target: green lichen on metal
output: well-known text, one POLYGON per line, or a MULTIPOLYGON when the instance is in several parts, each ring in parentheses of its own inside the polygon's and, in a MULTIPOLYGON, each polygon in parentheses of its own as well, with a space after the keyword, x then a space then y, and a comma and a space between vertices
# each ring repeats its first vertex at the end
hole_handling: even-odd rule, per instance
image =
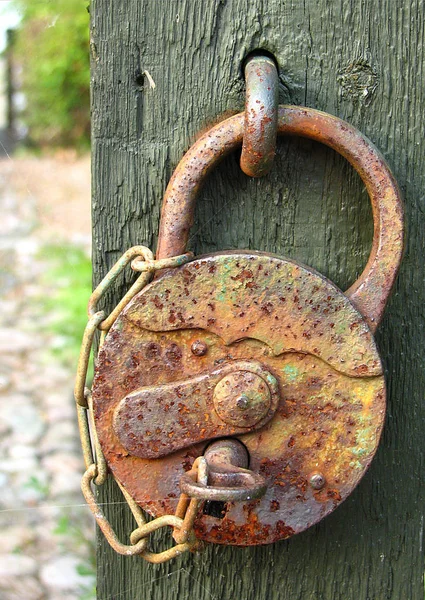
POLYGON ((285 365, 283 371, 287 377, 289 381, 293 382, 294 381, 299 377, 299 372, 297 368, 292 365, 285 365))

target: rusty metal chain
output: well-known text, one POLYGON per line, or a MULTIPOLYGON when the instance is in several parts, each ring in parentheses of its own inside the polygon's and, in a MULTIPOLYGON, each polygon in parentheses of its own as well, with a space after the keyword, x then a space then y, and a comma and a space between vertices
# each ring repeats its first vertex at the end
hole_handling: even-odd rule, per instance
MULTIPOLYGON (((93 292, 88 303, 88 320, 83 337, 78 364, 74 393, 76 403, 79 429, 84 461, 86 470, 82 478, 81 488, 86 501, 98 525, 108 542, 115 551, 124 555, 139 555, 150 563, 161 563, 172 559, 187 551, 199 548, 200 544, 193 532, 193 525, 202 501, 188 496, 182 492, 174 515, 165 515, 147 522, 142 510, 124 488, 117 482, 137 524, 137 528, 131 533, 129 546, 120 541, 98 502, 92 489, 92 483, 99 486, 105 483, 108 475, 108 469, 98 440, 93 415, 91 392, 87 385, 87 374, 95 336, 97 330, 101 331, 100 348, 107 333, 121 312, 134 296, 146 286, 155 272, 180 266, 186 263, 193 257, 192 252, 156 261, 151 251, 143 246, 135 246, 126 251, 115 264, 93 292), (141 273, 135 282, 108 316, 103 310, 98 310, 99 303, 107 291, 130 262, 133 270, 141 273), (152 552, 148 550, 148 537, 156 530, 172 526, 176 545, 162 552, 152 552)), ((187 476, 196 482, 205 479, 200 457, 194 463, 187 476)))

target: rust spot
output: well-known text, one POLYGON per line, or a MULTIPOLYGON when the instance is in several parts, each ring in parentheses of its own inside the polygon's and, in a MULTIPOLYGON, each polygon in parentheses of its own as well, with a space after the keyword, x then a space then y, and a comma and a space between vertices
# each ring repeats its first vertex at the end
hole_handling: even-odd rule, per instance
POLYGON ((359 375, 366 375, 369 371, 369 369, 367 365, 363 364, 356 367, 356 373, 359 375))
POLYGON ((182 351, 178 345, 174 343, 169 346, 165 351, 165 356, 168 361, 172 363, 178 362, 181 361, 182 357, 182 351))
POLYGON ((163 304, 160 299, 157 295, 153 297, 153 302, 156 308, 160 310, 162 309, 164 305, 163 304))
POLYGON ((252 279, 254 276, 252 270, 248 269, 244 269, 239 273, 236 276, 232 276, 231 279, 235 281, 244 281, 248 279, 252 279))
MULTIPOLYGON (((152 359, 156 359, 161 356, 161 349, 160 345, 154 342, 151 342, 145 345, 145 353, 146 359, 150 360, 152 359)), ((135 356, 139 356, 138 352, 135 356)), ((137 364, 139 364, 141 360, 139 360, 137 364)))
POLYGON ((273 304, 270 302, 268 302, 261 305, 261 310, 264 314, 269 315, 271 315, 273 311, 273 304))
POLYGON ((335 489, 328 489, 327 492, 327 497, 339 503, 341 500, 341 495, 339 491, 335 489))
POLYGON ((292 536, 295 533, 294 529, 288 526, 282 521, 278 521, 276 525, 276 529, 278 536, 279 534, 280 539, 285 539, 292 536))

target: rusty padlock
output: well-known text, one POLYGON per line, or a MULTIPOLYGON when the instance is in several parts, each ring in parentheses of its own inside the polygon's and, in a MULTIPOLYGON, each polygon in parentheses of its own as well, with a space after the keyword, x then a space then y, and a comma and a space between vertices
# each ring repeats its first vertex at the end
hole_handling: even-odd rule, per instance
MULTIPOLYGON (((249 545, 270 543, 302 531, 330 513, 350 494, 370 464, 378 444, 385 416, 385 381, 373 334, 381 318, 402 257, 403 219, 399 190, 388 168, 375 147, 353 127, 336 118, 304 107, 280 106, 278 116, 278 133, 303 136, 323 143, 343 155, 359 173, 369 193, 373 207, 374 237, 371 255, 362 276, 344 293, 320 273, 295 261, 260 252, 228 251, 197 257, 186 265, 164 272, 137 295, 123 311, 107 335, 97 361, 92 397, 98 438, 111 471, 139 505, 155 517, 174 512, 181 489, 208 502, 198 514, 194 528, 197 538, 222 544, 249 545), (212 440, 232 440, 245 449, 246 458, 216 462, 214 480, 196 483, 184 476, 195 460, 209 450, 212 440)), ((244 129, 243 112, 216 125, 193 145, 174 172, 163 201, 157 259, 185 253, 197 194, 206 175, 223 156, 241 146, 244 129)))

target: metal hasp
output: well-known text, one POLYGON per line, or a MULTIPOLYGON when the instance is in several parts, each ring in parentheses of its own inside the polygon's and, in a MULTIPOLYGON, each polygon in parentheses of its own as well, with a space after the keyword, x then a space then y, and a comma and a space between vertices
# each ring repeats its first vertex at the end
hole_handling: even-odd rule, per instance
POLYGON ((278 114, 278 76, 276 64, 270 57, 255 54, 247 59, 244 69, 246 85, 246 96, 244 132, 240 165, 244 173, 252 177, 260 177, 266 175, 271 169, 276 149, 278 114))
MULTIPOLYGON (((375 232, 371 255, 362 275, 345 294, 321 274, 297 262, 269 254, 249 251, 232 251, 202 256, 163 272, 135 296, 120 313, 106 337, 96 362, 92 402, 98 439, 111 472, 137 504, 156 517, 180 513, 182 505, 195 507, 189 515, 197 539, 241 546, 270 543, 302 531, 330 513, 351 493, 369 466, 377 447, 385 416, 385 385, 382 367, 373 336, 382 315, 401 260, 403 244, 403 216, 399 192, 390 171, 374 146, 349 124, 318 111, 300 107, 279 107, 278 133, 308 137, 332 147, 349 160, 364 181, 372 202, 375 232), (220 438, 218 458, 212 453, 211 439, 231 436, 231 444, 242 444, 250 465, 230 459, 220 438), (198 499, 223 503, 217 511, 198 508, 198 499)), ((182 255, 186 250, 196 196, 205 176, 223 156, 241 145, 244 131, 244 114, 237 115, 217 125, 195 143, 178 166, 165 193, 156 260, 182 255)), ((182 539, 177 529, 175 539, 182 539)))
MULTIPOLYGON (((114 421, 114 430, 121 443, 132 455, 144 458, 157 458, 206 440, 249 432, 260 428, 272 418, 277 407, 279 399, 276 379, 258 363, 253 361, 240 361, 222 365, 195 377, 183 381, 179 379, 166 385, 147 386, 132 392, 123 398, 115 410, 114 421)), ((175 352, 180 354, 180 347, 176 345, 175 352)), ((152 345, 151 351, 160 347, 152 345)))

